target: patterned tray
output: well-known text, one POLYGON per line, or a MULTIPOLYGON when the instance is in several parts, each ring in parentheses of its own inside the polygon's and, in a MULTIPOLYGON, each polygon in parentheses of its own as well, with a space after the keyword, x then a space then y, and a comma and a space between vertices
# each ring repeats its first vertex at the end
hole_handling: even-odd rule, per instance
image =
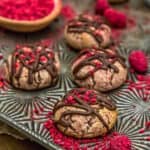
MULTIPOLYGON (((54 104, 64 96, 66 92, 77 86, 71 81, 71 76, 69 71, 70 63, 72 59, 75 55, 75 53, 69 50, 63 42, 60 42, 57 46, 57 50, 59 50, 59 55, 62 66, 61 73, 58 84, 54 87, 45 89, 40 91, 30 92, 18 90, 11 88, 5 91, 0 94, 0 119, 22 132, 32 139, 38 142, 47 148, 51 148, 58 149, 58 147, 54 144, 52 139, 50 136, 48 131, 44 127, 44 122, 48 120, 47 113, 53 109, 54 104), (38 110, 39 114, 34 113, 34 110, 38 110)), ((130 92, 126 83, 124 86, 108 94, 117 102, 119 114, 118 122, 114 128, 114 131, 128 135, 132 142, 132 148, 139 150, 149 150, 150 145, 150 141, 146 140, 150 134, 150 131, 146 131, 143 133, 138 132, 145 127, 145 122, 150 121, 150 102, 144 102, 142 98, 144 97, 143 92, 135 89, 130 92)), ((121 54, 127 57, 129 50, 121 48, 118 50, 121 54)), ((136 80, 134 74, 129 74, 129 79, 136 80)))
MULTIPOLYGON (((70 71, 70 64, 76 53, 72 51, 67 47, 62 39, 55 45, 55 50, 59 52, 59 55, 61 63, 61 74, 59 78, 59 81, 55 87, 43 89, 44 90, 28 92, 26 91, 17 90, 11 87, 7 90, 0 93, 0 120, 7 123, 14 128, 18 130, 25 135, 31 139, 39 143, 45 147, 49 149, 62 149, 54 143, 48 131, 44 128, 44 124, 48 119, 47 115, 49 111, 51 111, 56 102, 64 96, 66 92, 76 87, 76 86, 71 79, 70 71), (38 114, 35 113, 35 110, 38 110, 38 114)), ((128 85, 126 84, 118 89, 108 94, 116 101, 119 113, 118 121, 115 126, 113 130, 124 134, 128 136, 132 142, 132 150, 150 150, 150 139, 149 141, 150 134, 150 130, 146 130, 145 132, 139 132, 144 128, 146 122, 150 121, 150 95, 147 101, 143 101, 144 96, 144 89, 138 90, 134 89, 129 91, 128 85)), ((18 34, 6 31, 0 33, 0 41, 1 51, 6 59, 8 55, 12 50, 16 43, 29 43, 31 44, 40 39, 44 39, 48 37, 53 37, 60 26, 61 22, 56 21, 49 27, 41 32, 34 33, 30 34, 18 34)), ((131 50, 120 47, 119 50, 120 54, 128 58, 129 51, 131 50)), ((129 72, 128 79, 135 81, 136 79, 135 74, 129 72)), ((89 1, 85 4, 88 6, 91 4, 90 0, 86 0, 89 1)), ((79 1, 77 0, 76 4, 76 5, 80 5, 79 1)), ((84 9, 81 7, 78 8, 82 11, 84 9)), ((92 146, 87 149, 91 150, 92 146)), ((150 55, 148 51, 147 49, 147 54, 150 55)), ((148 73, 150 74, 150 68, 148 73)))

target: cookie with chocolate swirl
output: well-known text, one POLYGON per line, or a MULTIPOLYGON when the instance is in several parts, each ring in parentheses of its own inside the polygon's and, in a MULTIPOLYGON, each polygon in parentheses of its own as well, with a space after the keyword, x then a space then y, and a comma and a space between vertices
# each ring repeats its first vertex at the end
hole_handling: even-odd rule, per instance
POLYGON ((105 24, 103 19, 99 16, 97 16, 89 14, 81 14, 76 18, 70 21, 69 22, 66 27, 65 30, 64 36, 66 40, 67 43, 72 47, 78 50, 82 50, 84 48, 88 48, 95 47, 99 48, 100 47, 107 47, 111 44, 112 44, 111 30, 109 26, 105 24))
POLYGON ((116 122, 117 118, 117 109, 115 103, 106 95, 96 92, 98 91, 83 89, 85 88, 76 88, 78 89, 74 89, 66 94, 63 99, 63 100, 59 102, 54 106, 53 115, 55 124, 59 130, 65 134, 66 135, 71 136, 77 138, 93 138, 95 137, 104 135, 110 131, 113 127, 116 122))
POLYGON ((10 84, 16 88, 22 89, 25 90, 35 90, 55 85, 58 79, 60 65, 57 54, 56 55, 52 49, 40 46, 20 46, 20 47, 14 50, 13 52, 4 63, 4 67, 6 71, 6 77, 10 84))
POLYGON ((72 72, 73 80, 81 87, 89 88, 90 89, 94 89, 103 92, 109 91, 119 87, 126 81, 127 75, 127 67, 126 67, 124 58, 117 53, 117 51, 110 49, 104 49, 106 50, 100 49, 96 49, 92 48, 90 49, 86 49, 81 51, 76 57, 72 64, 72 72))

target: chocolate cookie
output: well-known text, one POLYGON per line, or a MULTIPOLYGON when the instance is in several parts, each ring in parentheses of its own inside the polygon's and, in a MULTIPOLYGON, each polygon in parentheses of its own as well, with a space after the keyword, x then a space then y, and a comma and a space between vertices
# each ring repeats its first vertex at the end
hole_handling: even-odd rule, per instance
POLYGON ((112 129, 117 119, 117 111, 115 103, 106 95, 97 92, 93 90, 87 90, 83 88, 78 88, 80 89, 75 89, 71 91, 65 96, 64 96, 63 100, 56 104, 54 108, 54 121, 58 129, 66 135, 71 136, 77 138, 93 138, 95 137, 104 135, 112 129))
POLYGON ((74 81, 81 87, 85 87, 90 89, 94 89, 99 91, 103 91, 103 92, 111 90, 117 88, 123 84, 126 80, 127 76, 127 69, 123 59, 115 50, 107 49, 104 50, 100 49, 86 49, 82 51, 76 57, 72 64, 72 73, 74 81))
POLYGON ((40 89, 46 87, 55 85, 58 78, 59 70, 60 66, 57 54, 54 54, 53 50, 51 49, 39 46, 31 47, 33 46, 22 46, 24 47, 17 48, 8 58, 4 65, 6 72, 6 77, 12 86, 13 86, 20 89, 29 90, 35 90, 40 89))
POLYGON ((111 31, 110 27, 104 23, 103 18, 102 20, 99 16, 95 16, 87 14, 81 14, 83 15, 79 15, 78 18, 75 19, 70 21, 66 27, 65 29, 65 33, 64 35, 67 42, 73 48, 81 50, 81 49, 86 48, 97 47, 97 48, 101 47, 105 47, 109 46, 112 42, 111 31))

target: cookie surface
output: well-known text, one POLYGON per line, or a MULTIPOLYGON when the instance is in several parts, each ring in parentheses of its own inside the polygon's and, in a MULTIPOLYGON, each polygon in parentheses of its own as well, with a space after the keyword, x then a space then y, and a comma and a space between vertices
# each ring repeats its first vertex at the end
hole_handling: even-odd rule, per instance
POLYGON ((111 30, 109 26, 104 23, 103 19, 98 16, 94 16, 89 14, 81 14, 83 15, 79 15, 78 18, 75 19, 70 21, 66 27, 65 29, 65 33, 64 35, 67 42, 70 46, 76 49, 80 50, 84 48, 99 47, 106 47, 112 44, 111 30))
POLYGON ((99 93, 93 90, 89 90, 78 88, 80 89, 74 89, 67 94, 63 99, 63 100, 56 104, 54 108, 54 121, 58 129, 66 135, 71 136, 77 138, 91 138, 104 135, 112 129, 117 119, 117 111, 115 103, 107 96, 99 93))
POLYGON ((122 85, 126 80, 127 76, 127 69, 123 59, 115 50, 107 49, 104 50, 100 49, 86 49, 82 51, 76 57, 72 64, 72 72, 73 80, 81 87, 90 88, 88 89, 93 89, 104 92, 115 89, 122 85))
POLYGON ((16 49, 8 58, 4 65, 6 72, 6 77, 10 84, 16 88, 22 89, 25 90, 35 90, 54 85, 57 82, 59 71, 60 66, 57 54, 54 53, 52 49, 46 48, 39 46, 35 47, 27 46, 23 46, 23 47, 16 49))

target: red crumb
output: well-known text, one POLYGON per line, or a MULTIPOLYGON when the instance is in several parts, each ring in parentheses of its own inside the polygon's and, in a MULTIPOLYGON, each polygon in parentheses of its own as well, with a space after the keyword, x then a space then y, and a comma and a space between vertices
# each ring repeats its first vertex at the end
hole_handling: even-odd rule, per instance
POLYGON ((149 129, 150 127, 150 121, 149 121, 145 123, 146 129, 149 129))
POLYGON ((124 5, 124 7, 127 11, 128 10, 130 9, 129 4, 125 4, 127 5, 124 5))
POLYGON ((110 142, 110 149, 108 150, 131 150, 131 142, 129 138, 127 136, 123 135, 118 135, 114 137, 113 137, 110 142))
POLYGON ((66 150, 75 149, 79 149, 79 143, 72 138, 70 138, 64 135, 60 132, 59 131, 55 126, 53 121, 50 119, 48 121, 44 123, 44 127, 48 130, 51 136, 55 143, 56 144, 57 144, 66 150))
POLYGON ((145 139, 148 141, 150 141, 150 136, 145 139))
POLYGON ((6 79, 5 78, 5 73, 6 75, 4 68, 0 68, 0 92, 5 91, 8 89, 8 83, 6 79))
POLYGON ((139 133, 141 133, 141 134, 145 132, 145 129, 141 129, 140 128, 139 133))
POLYGON ((68 150, 72 149, 73 150, 86 150, 91 148, 94 150, 99 150, 100 147, 101 149, 102 150, 131 150, 131 142, 129 138, 125 135, 122 135, 116 132, 113 132, 113 133, 100 138, 86 139, 77 139, 70 137, 66 136, 61 132, 57 129, 52 119, 50 118, 53 118, 53 113, 51 112, 49 112, 48 117, 49 115, 49 120, 44 123, 44 127, 49 131, 49 133, 53 140, 55 144, 56 144, 62 147, 63 149, 68 150), (86 145, 88 144, 89 146, 86 145), (120 149, 115 149, 118 148, 120 149))
POLYGON ((128 85, 128 89, 132 91, 132 90, 136 89, 139 93, 140 94, 139 90, 140 90, 144 91, 142 93, 144 94, 140 95, 141 97, 141 99, 142 97, 144 101, 149 101, 150 99, 149 100, 150 96, 149 98, 150 94, 150 75, 137 75, 137 81, 136 82, 132 81, 128 81, 126 82, 128 85))
POLYGON ((90 76, 93 76, 95 72, 95 69, 90 70, 88 73, 90 76))
POLYGON ((33 112, 38 115, 39 113, 38 109, 34 109, 33 112))
POLYGON ((108 0, 97 0, 95 6, 95 11, 98 15, 99 14, 103 15, 106 9, 110 8, 110 6, 108 0))
POLYGON ((117 28, 113 29, 112 30, 112 38, 114 39, 116 44, 119 44, 121 42, 121 38, 123 34, 123 31, 119 29, 115 29, 117 28))
MULTIPOLYGON (((37 119, 34 117, 41 115, 43 113, 44 109, 44 108, 45 107, 41 106, 35 102, 33 104, 33 111, 32 109, 30 116, 31 114, 31 119, 33 120, 37 119)), ((34 98, 34 97, 33 96, 33 98, 34 98)), ((48 116, 47 115, 47 117, 48 117, 48 116)))
POLYGON ((97 97, 95 93, 91 90, 89 90, 85 91, 83 87, 83 91, 81 94, 82 88, 79 89, 81 90, 73 90, 71 91, 71 96, 70 94, 67 98, 66 96, 65 103, 68 104, 72 104, 76 103, 76 102, 73 96, 72 95, 76 95, 79 99, 80 98, 90 104, 95 104, 96 102, 96 97, 97 97))
POLYGON ((49 113, 45 116, 49 118, 50 117, 53 115, 53 112, 49 111, 51 112, 47 112, 49 113))
POLYGON ((137 24, 135 19, 132 17, 128 17, 127 20, 128 28, 130 29, 136 26, 136 24, 137 24))
POLYGON ((39 44, 40 45, 44 47, 50 47, 53 43, 52 39, 44 39, 40 41, 39 44))
POLYGON ((76 15, 76 13, 72 6, 67 4, 68 5, 64 5, 62 9, 61 14, 67 21, 73 19, 76 15))
POLYGON ((3 55, 1 53, 0 56, 0 60, 3 59, 3 55))
POLYGON ((135 70, 133 68, 129 68, 129 72, 131 73, 135 73, 135 70))
POLYGON ((141 50, 135 50, 131 52, 129 58, 129 62, 132 68, 136 71, 140 73, 145 73, 148 69, 148 60, 146 54, 141 50))
POLYGON ((127 24, 127 17, 124 13, 119 11, 112 8, 108 8, 108 10, 107 8, 104 14, 105 17, 112 27, 121 28, 126 28, 127 24))
POLYGON ((47 63, 48 59, 44 56, 41 56, 40 59, 41 62, 46 63, 47 63))
POLYGON ((4 84, 3 79, 0 79, 0 88, 3 88, 4 86, 4 84))

